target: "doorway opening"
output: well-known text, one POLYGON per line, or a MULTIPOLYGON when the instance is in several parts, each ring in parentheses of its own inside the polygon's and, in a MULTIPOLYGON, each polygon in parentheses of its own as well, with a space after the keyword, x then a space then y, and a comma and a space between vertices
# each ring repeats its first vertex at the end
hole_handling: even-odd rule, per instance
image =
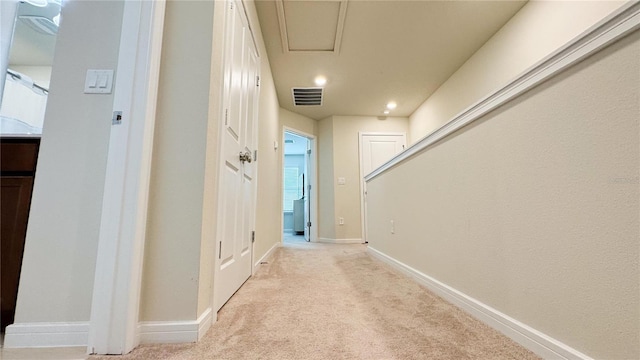
POLYGON ((313 226, 312 218, 315 213, 312 209, 312 204, 315 205, 315 198, 312 193, 314 178, 314 138, 308 135, 285 129, 283 140, 284 145, 283 152, 283 215, 282 219, 283 243, 298 243, 315 241, 311 230, 313 226))

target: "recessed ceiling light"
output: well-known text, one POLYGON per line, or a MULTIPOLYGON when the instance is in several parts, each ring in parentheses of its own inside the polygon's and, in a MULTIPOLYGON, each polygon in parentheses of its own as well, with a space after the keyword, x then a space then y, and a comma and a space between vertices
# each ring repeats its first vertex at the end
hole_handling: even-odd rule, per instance
POLYGON ((386 105, 387 109, 392 110, 396 108, 397 106, 398 105, 394 102, 390 102, 386 105))
POLYGON ((383 112, 385 115, 390 113, 390 111, 388 110, 386 110, 383 112))
POLYGON ((326 84, 327 80, 324 76, 317 76, 314 81, 317 87, 318 86, 322 86, 326 84))

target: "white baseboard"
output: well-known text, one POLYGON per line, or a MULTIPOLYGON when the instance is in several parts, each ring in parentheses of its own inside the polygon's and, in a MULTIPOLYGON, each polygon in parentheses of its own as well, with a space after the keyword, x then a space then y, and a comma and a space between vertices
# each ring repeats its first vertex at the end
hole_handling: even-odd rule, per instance
POLYGON ((141 322, 139 325, 139 338, 141 344, 158 343, 181 343, 196 342, 200 340, 211 326, 214 320, 212 309, 208 308, 197 320, 191 321, 165 321, 141 322))
POLYGON ((253 274, 257 273, 256 272, 260 267, 262 262, 264 262, 268 260, 273 254, 276 250, 277 248, 281 246, 281 242, 278 242, 273 245, 259 260, 254 263, 253 274))
POLYGON ((360 238, 355 239, 337 239, 323 238, 319 238, 318 237, 317 242, 322 243, 343 244, 362 244, 363 242, 364 241, 360 238))
POLYGON ((88 342, 89 328, 89 322, 55 322, 51 323, 17 323, 6 327, 3 348, 26 348, 49 347, 68 347, 87 346, 88 342))
POLYGON ((368 250, 371 255, 399 270, 438 295, 462 309, 481 321, 499 331, 513 340, 545 359, 591 359, 590 357, 551 337, 526 325, 515 319, 421 272, 369 246, 368 250))

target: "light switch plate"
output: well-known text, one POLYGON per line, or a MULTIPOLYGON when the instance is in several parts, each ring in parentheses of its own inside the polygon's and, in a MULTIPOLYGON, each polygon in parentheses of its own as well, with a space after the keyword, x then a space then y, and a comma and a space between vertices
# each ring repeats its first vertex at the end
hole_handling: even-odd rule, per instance
POLYGON ((114 70, 104 70, 88 69, 86 75, 84 93, 89 94, 108 94, 112 93, 113 79, 114 70))
POLYGON ((338 177, 337 182, 338 185, 345 185, 346 183, 346 179, 343 177, 338 177))

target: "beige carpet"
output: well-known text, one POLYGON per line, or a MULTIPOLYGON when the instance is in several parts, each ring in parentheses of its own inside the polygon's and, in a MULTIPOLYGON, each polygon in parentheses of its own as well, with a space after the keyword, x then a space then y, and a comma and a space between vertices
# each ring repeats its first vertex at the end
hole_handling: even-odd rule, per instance
POLYGON ((95 360, 136 359, 538 359, 532 353, 416 284, 416 283, 369 256, 364 245, 341 245, 308 243, 300 241, 288 241, 238 292, 219 312, 218 320, 199 343, 174 345, 143 345, 128 355, 120 357, 90 357, 95 360))

